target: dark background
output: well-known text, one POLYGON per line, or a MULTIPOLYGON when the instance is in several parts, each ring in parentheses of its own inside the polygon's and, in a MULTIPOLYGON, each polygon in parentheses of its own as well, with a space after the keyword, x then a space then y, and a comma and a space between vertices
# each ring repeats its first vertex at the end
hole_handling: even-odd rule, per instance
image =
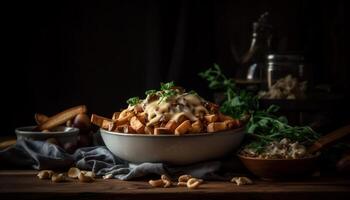
POLYGON ((345 57, 345 1, 330 0, 326 1, 281 0, 261 1, 256 0, 214 1, 189 1, 183 0, 157 1, 116 0, 118 1, 28 1, 20 2, 14 1, 4 6, 5 14, 2 31, 7 35, 3 38, 8 47, 4 57, 1 83, 4 103, 2 105, 3 128, 2 135, 12 134, 15 127, 34 124, 33 116, 36 111, 51 115, 69 107, 80 104, 86 104, 90 112, 108 116, 123 107, 127 98, 133 96, 142 96, 146 89, 158 88, 160 82, 173 81, 189 89, 193 89, 206 98, 212 98, 211 92, 207 88, 207 83, 197 76, 198 72, 205 70, 215 62, 221 66, 229 76, 233 77, 239 68, 237 60, 232 54, 232 49, 236 50, 240 57, 248 49, 251 35, 251 25, 265 10, 270 13, 269 19, 274 28, 275 52, 298 52, 305 55, 313 73, 315 84, 329 84, 338 92, 348 95, 350 82, 348 78, 349 72, 349 61, 345 57))

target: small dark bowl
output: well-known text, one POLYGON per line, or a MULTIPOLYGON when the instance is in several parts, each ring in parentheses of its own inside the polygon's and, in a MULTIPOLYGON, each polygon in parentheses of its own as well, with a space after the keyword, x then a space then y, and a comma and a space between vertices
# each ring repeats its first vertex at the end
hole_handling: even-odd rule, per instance
POLYGON ((35 140, 44 141, 50 138, 55 138, 60 144, 71 143, 75 145, 77 142, 79 130, 78 128, 69 127, 61 126, 55 128, 50 132, 46 132, 34 131, 35 126, 29 126, 25 127, 20 127, 14 130, 17 136, 17 139, 30 139, 35 140))
POLYGON ((319 154, 311 157, 296 159, 264 159, 260 158, 248 157, 242 155, 238 155, 238 156, 248 170, 255 175, 263 179, 270 180, 296 179, 310 175, 316 170, 317 166, 317 162, 319 154))

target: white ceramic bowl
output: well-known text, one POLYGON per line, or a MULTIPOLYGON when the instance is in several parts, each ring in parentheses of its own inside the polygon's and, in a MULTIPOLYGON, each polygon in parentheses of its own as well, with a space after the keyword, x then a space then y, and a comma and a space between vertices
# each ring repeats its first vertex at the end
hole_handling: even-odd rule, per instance
POLYGON ((244 128, 237 129, 214 133, 209 133, 189 134, 181 136, 169 135, 155 135, 133 134, 111 132, 100 128, 101 135, 106 146, 114 155, 118 157, 133 163, 154 162, 160 162, 178 165, 184 165, 222 157, 234 150, 238 148, 242 141, 244 136, 244 128))
POLYGON ((17 139, 27 139, 44 141, 50 138, 53 138, 57 139, 60 144, 64 144, 68 142, 72 143, 73 144, 77 144, 79 129, 77 128, 61 126, 57 127, 50 132, 48 133, 44 133, 40 131, 36 131, 32 130, 37 126, 28 126, 24 127, 20 127, 15 129, 15 132, 17 136, 17 139))

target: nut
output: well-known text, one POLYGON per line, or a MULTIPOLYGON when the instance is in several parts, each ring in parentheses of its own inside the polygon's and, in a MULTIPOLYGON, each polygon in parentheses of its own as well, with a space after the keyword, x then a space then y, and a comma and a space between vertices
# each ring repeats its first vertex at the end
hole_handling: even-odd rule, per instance
POLYGON ((163 180, 164 186, 162 186, 166 188, 171 186, 172 184, 171 180, 168 176, 164 175, 162 175, 161 178, 162 182, 163 180))
POLYGON ((94 181, 94 177, 92 175, 94 174, 87 172, 81 171, 78 176, 79 181, 82 182, 87 182, 85 183, 89 182, 93 182, 94 181))
POLYGON ((179 175, 178 182, 186 182, 191 178, 193 177, 190 175, 181 175, 180 177, 179 175))
POLYGON ((82 173, 86 176, 93 178, 95 178, 95 173, 91 171, 81 171, 81 173, 82 173))
POLYGON ((252 183, 254 182, 250 179, 246 177, 233 177, 231 180, 231 182, 233 182, 237 184, 237 186, 244 185, 254 184, 252 183))
POLYGON ((163 180, 161 179, 157 179, 159 180, 149 180, 149 184, 154 187, 164 187, 165 184, 163 180))
POLYGON ((194 178, 190 178, 187 182, 187 186, 189 189, 193 189, 198 188, 201 183, 202 185, 203 180, 201 179, 194 178))
POLYGON ((163 180, 164 184, 164 186, 162 187, 167 188, 172 186, 172 182, 167 180, 163 180))
POLYGON ((50 179, 54 173, 52 170, 43 170, 41 171, 37 174, 37 175, 39 179, 50 179))
POLYGON ((113 178, 113 174, 107 174, 102 177, 104 179, 109 179, 113 178))
POLYGON ((81 170, 75 167, 71 167, 68 171, 68 177, 73 178, 78 178, 79 175, 81 171, 79 171, 81 170))
POLYGON ((52 181, 58 183, 58 182, 62 182, 66 181, 66 176, 62 173, 58 173, 60 174, 53 174, 51 178, 52 181))
MULTIPOLYGON (((190 175, 183 175, 178 178, 179 182, 178 181, 177 186, 186 186, 191 189, 198 188, 200 184, 204 183, 202 179, 193 178, 192 179, 190 175)), ((154 187, 162 187, 167 188, 172 186, 173 184, 171 180, 168 176, 162 174, 161 179, 155 180, 149 180, 149 184, 154 187)))

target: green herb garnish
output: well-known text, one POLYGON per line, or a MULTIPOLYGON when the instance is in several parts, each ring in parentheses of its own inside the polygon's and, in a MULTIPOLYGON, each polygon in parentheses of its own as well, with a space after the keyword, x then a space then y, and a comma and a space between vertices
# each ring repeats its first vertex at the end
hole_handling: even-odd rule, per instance
POLYGON ((161 89, 160 87, 161 91, 163 91, 169 90, 173 89, 173 88, 175 85, 173 81, 166 83, 161 83, 161 89))
POLYGON ((209 82, 209 88, 214 89, 220 89, 224 90, 225 99, 222 103, 220 110, 223 114, 229 115, 235 118, 240 119, 248 115, 255 110, 258 106, 258 102, 256 97, 245 91, 240 91, 236 86, 233 79, 226 77, 222 72, 220 68, 217 64, 214 64, 213 68, 209 68, 209 69, 203 72, 199 73, 199 76, 205 79, 209 82))
POLYGON ((199 76, 205 79, 209 82, 209 88, 214 89, 220 89, 224 91, 225 97, 224 101, 222 103, 220 110, 223 114, 229 115, 235 118, 241 119, 247 116, 250 116, 249 120, 246 126, 247 133, 253 138, 246 147, 254 150, 260 153, 266 146, 266 145, 273 141, 279 141, 284 138, 288 138, 292 141, 297 141, 305 143, 311 143, 318 139, 321 136, 310 128, 306 126, 302 127, 288 125, 288 122, 286 118, 282 116, 277 116, 273 114, 280 108, 274 105, 265 110, 258 110, 259 105, 257 97, 243 90, 239 90, 236 86, 233 79, 225 77, 220 68, 216 63, 214 67, 200 73, 199 76))
POLYGON ((175 96, 178 92, 175 88, 174 90, 175 85, 173 81, 171 82, 165 83, 161 83, 161 89, 160 87, 161 91, 160 90, 159 95, 160 97, 158 102, 161 103, 162 101, 166 101, 173 96, 175 96))
POLYGON ((128 104, 132 106, 136 105, 141 101, 139 97, 131 97, 133 98, 129 98, 127 101, 127 105, 128 104))
POLYGON ((151 95, 157 94, 155 93, 158 91, 154 90, 147 90, 145 93, 146 96, 151 95))
POLYGON ((247 133, 253 136, 253 142, 246 146, 259 152, 268 144, 273 141, 279 141, 284 138, 288 138, 292 141, 297 141, 305 143, 310 144, 317 140, 320 136, 319 134, 313 131, 310 127, 306 126, 294 126, 288 125, 288 121, 285 117, 281 116, 279 117, 272 114, 277 111, 279 107, 272 105, 266 110, 254 111, 256 112, 252 113, 249 121, 246 126, 247 133))

